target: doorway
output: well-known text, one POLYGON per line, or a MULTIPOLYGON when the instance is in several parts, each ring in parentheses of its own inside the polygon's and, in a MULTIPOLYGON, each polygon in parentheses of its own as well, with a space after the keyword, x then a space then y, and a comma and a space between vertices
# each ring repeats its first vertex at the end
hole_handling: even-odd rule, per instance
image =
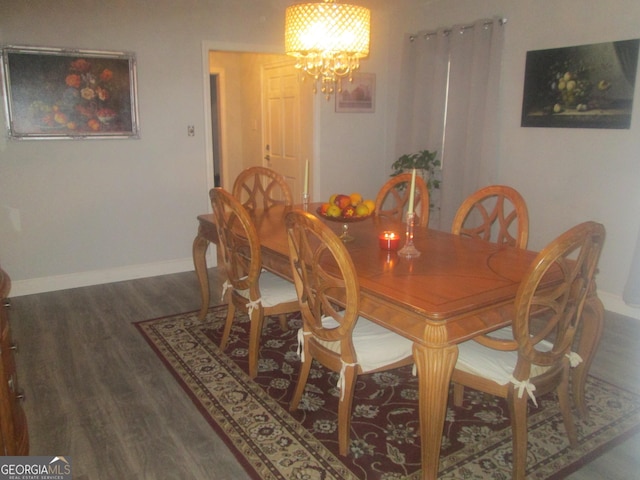
POLYGON ((215 187, 221 187, 221 141, 220 126, 219 95, 219 74, 211 74, 209 83, 210 89, 211 126, 212 150, 213 181, 215 187))
POLYGON ((208 50, 210 104, 210 152, 208 160, 208 184, 221 186, 228 190, 232 189, 233 181, 242 170, 251 166, 262 165, 273 169, 284 175, 291 187, 295 202, 300 202, 304 167, 307 158, 312 165, 313 126, 312 95, 299 80, 290 57, 277 54, 208 50), (278 91, 274 99, 274 86, 278 86, 278 91))

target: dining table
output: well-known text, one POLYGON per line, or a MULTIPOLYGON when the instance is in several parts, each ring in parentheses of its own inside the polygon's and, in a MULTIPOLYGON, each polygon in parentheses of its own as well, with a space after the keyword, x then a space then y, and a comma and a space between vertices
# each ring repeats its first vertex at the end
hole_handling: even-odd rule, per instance
MULTIPOLYGON (((509 325, 512 321, 515 309, 514 302, 519 286, 536 257, 537 252, 465 237, 425 227, 414 229, 413 243, 421 255, 408 258, 382 247, 379 237, 382 233, 392 231, 401 237, 400 247, 404 243, 406 225, 374 215, 359 221, 346 223, 325 218, 319 214, 320 204, 311 203, 306 210, 320 218, 339 235, 347 224, 351 240, 344 243, 354 263, 360 285, 361 315, 413 341, 413 352, 419 383, 419 399, 422 479, 436 479, 451 378, 458 354, 457 344, 509 325)), ((261 247, 263 268, 292 280, 285 216, 290 209, 303 209, 302 205, 272 207, 268 210, 252 212, 261 247)), ((604 310, 593 287, 584 307, 581 333, 574 348, 583 359, 582 363, 572 371, 572 393, 579 413, 584 416, 588 413, 583 399, 587 374, 602 332, 604 310)), ((218 242, 213 214, 198 215, 198 231, 193 243, 193 260, 200 286, 202 303, 198 318, 205 319, 208 310, 210 297, 206 253, 209 244, 218 242)), ((541 287, 550 288, 559 280, 551 275, 541 287)))

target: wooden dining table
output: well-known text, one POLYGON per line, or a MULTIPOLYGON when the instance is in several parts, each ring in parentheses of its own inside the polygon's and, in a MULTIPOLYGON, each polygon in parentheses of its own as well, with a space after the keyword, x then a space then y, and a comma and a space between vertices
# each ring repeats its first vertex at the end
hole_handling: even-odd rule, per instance
MULTIPOLYGON (((446 232, 424 228, 415 229, 414 244, 421 253, 417 258, 403 258, 394 251, 381 250, 378 238, 382 231, 394 231, 404 237, 405 225, 374 216, 361 221, 347 224, 353 240, 345 243, 356 268, 361 289, 361 315, 413 341, 413 353, 419 379, 419 398, 422 474, 423 479, 437 479, 440 450, 448 399, 451 376, 458 354, 457 344, 510 324, 513 317, 515 297, 521 281, 536 256, 535 252, 459 236, 446 232)), ((254 212, 253 217, 260 240, 264 268, 288 279, 292 279, 284 217, 291 207, 277 206, 266 211, 254 212)), ((586 416, 586 406, 581 404, 587 373, 602 331, 603 317, 602 305, 593 288, 585 308, 577 351, 585 361, 573 371, 573 395, 580 413, 586 416)), ((193 244, 194 265, 200 283, 202 302, 199 318, 204 319, 209 307, 209 285, 205 252, 210 242, 218 242, 213 214, 198 215, 198 232, 193 244)), ((342 233, 343 223, 322 219, 338 234, 342 233)), ((308 210, 319 216, 315 210, 321 204, 311 204, 308 210)), ((549 278, 549 288, 555 279, 549 278)))

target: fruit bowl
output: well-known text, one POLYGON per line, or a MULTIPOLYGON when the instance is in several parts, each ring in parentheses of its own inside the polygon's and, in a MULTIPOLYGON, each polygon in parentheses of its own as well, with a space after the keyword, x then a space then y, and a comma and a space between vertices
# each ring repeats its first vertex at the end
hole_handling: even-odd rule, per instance
POLYGON ((349 242, 355 239, 349 233, 348 224, 362 221, 369 218, 374 214, 370 214, 365 216, 329 216, 323 213, 320 206, 316 211, 319 217, 332 221, 338 222, 343 224, 342 233, 339 237, 343 242, 349 242))
POLYGON ((355 192, 350 195, 342 194, 332 194, 328 202, 324 203, 316 211, 319 217, 335 222, 342 223, 342 234, 339 238, 345 243, 354 239, 348 232, 349 224, 362 221, 372 216, 375 210, 375 204, 371 199, 364 200, 360 193, 355 192))
POLYGON ((370 214, 365 216, 352 216, 348 217, 342 216, 329 216, 321 212, 322 208, 318 206, 316 213, 322 218, 332 221, 343 223, 352 223, 362 221, 369 218, 374 214, 370 214))

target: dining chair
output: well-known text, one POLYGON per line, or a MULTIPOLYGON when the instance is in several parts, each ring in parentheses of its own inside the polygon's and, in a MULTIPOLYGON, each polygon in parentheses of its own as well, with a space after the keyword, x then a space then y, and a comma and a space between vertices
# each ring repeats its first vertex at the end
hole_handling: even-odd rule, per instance
POLYGON ((288 213, 285 219, 287 228, 291 267, 304 324, 298 333, 298 349, 302 363, 295 391, 290 404, 290 410, 295 412, 303 395, 313 359, 339 375, 338 437, 340 455, 347 455, 349 444, 351 411, 356 379, 358 375, 388 370, 413 363, 411 341, 371 321, 359 316, 360 288, 354 265, 345 245, 333 231, 311 213, 295 210, 288 213))
MULTIPOLYGON (((469 340, 458 345, 458 357, 451 380, 464 386, 507 399, 511 418, 513 458, 512 475, 513 479, 524 479, 527 455, 527 408, 529 399, 537 406, 536 396, 555 390, 571 447, 577 446, 577 436, 572 416, 569 395, 569 369, 581 360, 571 349, 574 337, 580 322, 585 301, 591 287, 605 235, 604 226, 595 222, 585 222, 570 229, 555 239, 539 253, 526 274, 518 290, 514 305, 514 317, 512 325, 475 341, 469 340)), ((463 398, 457 398, 454 391, 454 404, 461 405, 463 398)))
POLYGON ((500 185, 492 185, 480 189, 466 198, 457 211, 452 224, 452 233, 459 235, 491 241, 495 243, 506 244, 520 248, 526 248, 528 240, 529 228, 528 208, 521 194, 511 187, 500 185))
POLYGON ((260 166, 254 166, 246 169, 241 172, 236 179, 233 186, 232 191, 233 196, 237 198, 244 207, 250 210, 262 209, 266 209, 275 205, 293 205, 293 200, 292 193, 284 177, 272 169, 260 166))
MULTIPOLYGON (((491 185, 478 190, 466 198, 457 211, 452 224, 452 233, 458 235, 485 240, 500 244, 505 244, 519 248, 527 248, 529 223, 526 203, 520 193, 512 187, 500 185, 491 185)), ((460 385, 454 384, 455 398, 462 398, 465 389, 460 385)))
MULTIPOLYGON (((286 182, 285 178, 274 170, 261 166, 253 166, 242 171, 235 180, 232 190, 233 196, 247 209, 251 211, 258 209, 265 210, 276 205, 283 205, 290 206, 294 203, 290 188, 286 182)), ((280 319, 282 330, 286 329, 286 316, 282 315, 280 319)))
POLYGON ((221 252, 222 261, 227 277, 223 287, 223 298, 227 298, 228 312, 220 345, 221 350, 226 348, 235 316, 236 310, 247 313, 250 318, 249 351, 249 375, 253 378, 257 376, 260 344, 259 340, 261 335, 265 317, 278 315, 282 325, 286 324, 285 315, 299 311, 299 304, 294 284, 268 271, 262 269, 262 264, 259 238, 249 212, 243 207, 237 199, 222 188, 218 187, 210 190, 210 195, 221 252))
MULTIPOLYGON (((408 203, 411 181, 411 173, 403 173, 395 176, 388 180, 380 189, 375 200, 375 214, 382 217, 388 217, 401 222, 403 218, 404 213, 408 207, 408 203)), ((415 184, 416 190, 414 200, 414 209, 417 218, 415 224, 421 227, 427 227, 429 220, 429 211, 430 205, 429 192, 425 182, 421 176, 417 175, 415 184)))

